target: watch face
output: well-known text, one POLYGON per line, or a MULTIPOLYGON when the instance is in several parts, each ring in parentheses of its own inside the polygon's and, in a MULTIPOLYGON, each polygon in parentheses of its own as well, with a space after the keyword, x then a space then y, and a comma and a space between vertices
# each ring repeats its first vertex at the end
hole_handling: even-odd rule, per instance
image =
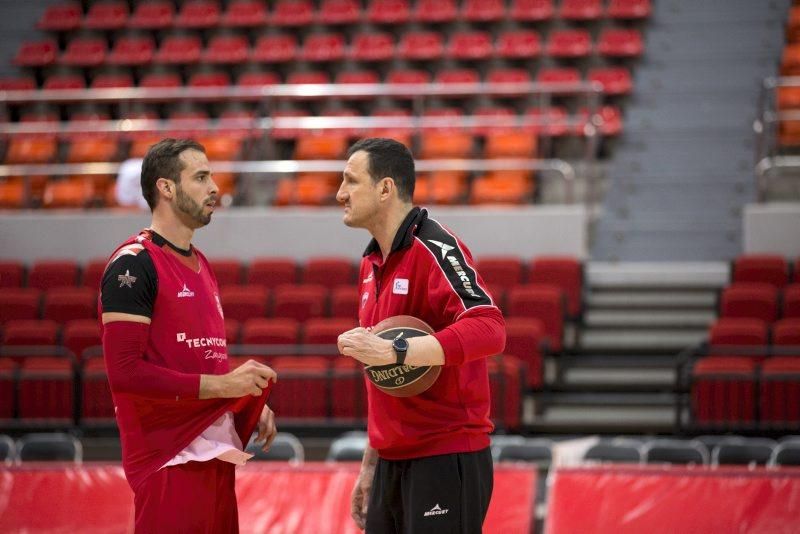
POLYGON ((403 338, 398 338, 393 340, 393 344, 392 345, 395 351, 400 351, 402 352, 407 351, 409 345, 407 339, 403 338))

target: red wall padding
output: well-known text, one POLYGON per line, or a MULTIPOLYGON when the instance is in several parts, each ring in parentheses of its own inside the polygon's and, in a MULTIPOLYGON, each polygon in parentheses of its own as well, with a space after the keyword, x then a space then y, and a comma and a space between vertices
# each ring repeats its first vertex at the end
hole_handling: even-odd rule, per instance
MULTIPOLYGON (((132 495, 119 465, 90 465, 55 467, 49 466, 17 467, 0 471, 0 532, 32 531, 65 532, 132 532, 133 518, 132 495)), ((252 463, 236 472, 241 533, 297 534, 359 533, 349 516, 349 498, 358 470, 358 464, 322 464, 308 463, 301 467, 291 467, 284 464, 252 463)), ((530 532, 535 496, 536 472, 528 467, 503 466, 496 468, 493 497, 484 531, 489 533, 530 532)))
POLYGON ((546 533, 553 534, 584 532, 617 534, 730 533, 736 532, 759 533, 796 533, 800 519, 800 469, 790 468, 749 470, 745 468, 708 469, 643 467, 608 467, 563 469, 556 472, 550 494, 546 533))

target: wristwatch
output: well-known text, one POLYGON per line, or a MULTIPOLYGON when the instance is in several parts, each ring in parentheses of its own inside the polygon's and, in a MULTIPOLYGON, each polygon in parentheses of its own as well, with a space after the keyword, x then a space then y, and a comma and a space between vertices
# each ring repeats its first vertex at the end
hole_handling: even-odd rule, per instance
POLYGON ((402 337, 400 337, 393 340, 392 345, 397 357, 396 363, 399 365, 404 365, 405 360, 407 352, 409 345, 408 340, 402 337))

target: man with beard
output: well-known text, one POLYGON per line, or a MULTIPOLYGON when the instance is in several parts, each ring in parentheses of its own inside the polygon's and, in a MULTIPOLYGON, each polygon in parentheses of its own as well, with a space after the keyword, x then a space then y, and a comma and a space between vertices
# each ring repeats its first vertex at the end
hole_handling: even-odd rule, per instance
POLYGON ((265 404, 270 382, 277 380, 274 370, 252 360, 229 373, 223 313, 217 283, 207 259, 190 243, 195 230, 209 224, 219 195, 202 145, 190 140, 164 139, 150 148, 142 163, 141 190, 153 214, 150 227, 130 238, 112 253, 102 280, 99 308, 103 330, 103 350, 122 442, 123 468, 135 496, 135 532, 238 532, 238 515, 234 483, 234 468, 250 458, 242 450, 255 426, 265 451, 276 434, 273 413, 265 404))

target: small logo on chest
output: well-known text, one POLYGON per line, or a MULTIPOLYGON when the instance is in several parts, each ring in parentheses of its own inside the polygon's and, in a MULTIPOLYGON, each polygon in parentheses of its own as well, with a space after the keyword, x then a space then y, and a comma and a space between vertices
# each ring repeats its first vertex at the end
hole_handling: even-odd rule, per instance
POLYGON ((188 286, 184 283, 183 285, 183 289, 177 293, 177 297, 179 298, 194 297, 195 293, 187 287, 188 286))
POLYGON ((407 295, 409 291, 409 279, 404 279, 398 278, 393 281, 392 291, 394 294, 407 295))

